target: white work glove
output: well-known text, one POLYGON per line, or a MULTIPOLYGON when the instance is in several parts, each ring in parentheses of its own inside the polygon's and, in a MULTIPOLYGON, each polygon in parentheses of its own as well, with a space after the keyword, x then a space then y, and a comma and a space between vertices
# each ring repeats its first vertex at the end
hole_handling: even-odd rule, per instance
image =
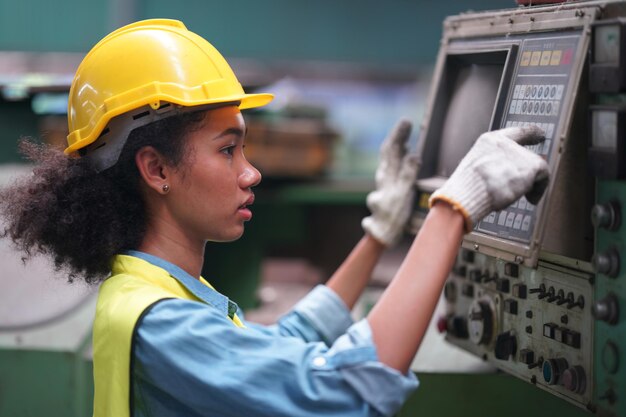
POLYGON ((367 205, 372 214, 362 220, 362 226, 367 233, 386 246, 390 246, 396 243, 402 235, 403 231, 412 211, 415 191, 414 186, 419 165, 416 154, 408 154, 407 142, 411 132, 412 124, 406 120, 401 120, 388 135, 381 146, 381 159, 376 172, 376 190, 367 195, 367 205))
POLYGON ((444 185, 432 194, 429 201, 429 207, 438 201, 445 201, 464 215, 466 232, 470 232, 475 224, 492 211, 505 208, 524 195, 530 203, 537 204, 547 186, 549 174, 548 165, 544 159, 520 145, 532 145, 540 143, 544 140, 544 132, 536 126, 507 128, 486 133, 481 135, 444 185))

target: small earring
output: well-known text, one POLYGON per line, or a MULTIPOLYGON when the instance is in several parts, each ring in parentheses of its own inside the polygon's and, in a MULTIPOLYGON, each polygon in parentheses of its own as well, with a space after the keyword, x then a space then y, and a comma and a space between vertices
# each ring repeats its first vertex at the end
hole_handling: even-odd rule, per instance
POLYGON ((166 194, 168 193, 170 189, 169 185, 165 184, 162 187, 163 192, 166 194))

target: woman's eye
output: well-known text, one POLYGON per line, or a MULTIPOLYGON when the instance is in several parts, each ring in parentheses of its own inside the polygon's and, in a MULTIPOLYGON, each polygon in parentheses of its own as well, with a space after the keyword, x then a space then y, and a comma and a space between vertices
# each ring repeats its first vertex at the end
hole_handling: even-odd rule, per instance
POLYGON ((221 149, 220 152, 221 152, 229 156, 231 156, 234 154, 235 146, 236 145, 232 145, 221 149))

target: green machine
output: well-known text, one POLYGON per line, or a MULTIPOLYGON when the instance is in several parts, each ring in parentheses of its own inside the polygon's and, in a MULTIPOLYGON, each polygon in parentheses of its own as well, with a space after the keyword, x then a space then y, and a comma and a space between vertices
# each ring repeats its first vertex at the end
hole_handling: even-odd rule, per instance
MULTIPOLYGON (((48 260, 35 257, 26 264, 22 263, 22 255, 11 247, 8 239, 0 239, 0 264, 2 268, 2 278, 0 282, 0 417, 44 416, 75 417, 92 415, 93 382, 92 377, 91 333, 96 301, 96 288, 77 282, 71 285, 67 283, 67 275, 60 272, 56 273, 48 260)), ((4 185, 17 175, 29 172, 29 166, 5 164, 0 169, 0 185, 4 185)))
MULTIPOLYGON (((622 1, 580 1, 451 16, 446 21, 418 148, 423 164, 417 180, 421 213, 429 195, 445 181, 482 131, 508 127, 537 125, 545 131, 546 142, 532 147, 550 165, 551 175, 547 192, 536 207, 523 198, 503 210, 488 214, 464 240, 454 268, 445 287, 445 308, 439 320, 447 341, 502 371, 585 413, 607 416, 626 416, 626 317, 623 312, 626 299, 626 268, 620 265, 624 256, 626 231, 622 210, 626 200, 626 103, 626 3, 622 1)), ((531 403, 509 407, 509 415, 530 407, 531 403)))

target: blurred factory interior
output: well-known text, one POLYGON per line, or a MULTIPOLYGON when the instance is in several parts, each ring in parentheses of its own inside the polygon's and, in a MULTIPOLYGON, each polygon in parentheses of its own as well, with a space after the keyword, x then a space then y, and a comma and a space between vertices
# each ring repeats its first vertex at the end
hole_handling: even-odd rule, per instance
MULTIPOLYGON (((413 141, 415 145, 445 17, 468 10, 486 10, 517 7, 513 0, 475 0, 467 2, 408 0, 358 0, 309 2, 289 0, 256 1, 72 0, 53 2, 38 0, 0 1, 0 179, 3 184, 29 169, 16 150, 19 137, 28 136, 62 148, 67 133, 66 114, 68 88, 78 63, 95 42, 110 31, 132 21, 157 17, 180 19, 191 29, 212 42, 228 59, 246 90, 275 93, 276 99, 267 109, 245 113, 248 129, 246 154, 265 177, 257 192, 254 217, 242 239, 230 244, 209 244, 204 276, 247 311, 247 319, 266 323, 273 320, 314 285, 326 279, 362 233, 359 220, 366 215, 365 196, 372 189, 380 142, 399 117, 414 121, 413 141)), ((24 265, 5 239, 0 241, 0 417, 29 416, 86 416, 91 414, 91 326, 96 290, 79 283, 67 284, 63 272, 55 272, 47 260, 35 258, 24 265)), ((508 375, 502 374, 444 343, 434 331, 414 365, 422 384, 399 415, 517 415, 584 415, 583 411, 508 375)), ((355 316, 363 316, 393 273, 406 247, 387 254, 355 316)))

